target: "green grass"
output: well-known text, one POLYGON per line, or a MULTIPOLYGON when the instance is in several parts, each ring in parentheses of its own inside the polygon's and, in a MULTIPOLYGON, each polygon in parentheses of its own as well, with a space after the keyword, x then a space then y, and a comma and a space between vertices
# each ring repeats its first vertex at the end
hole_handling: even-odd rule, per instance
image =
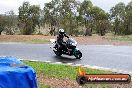
POLYGON ((132 42, 132 35, 126 35, 122 36, 114 36, 110 39, 112 40, 117 41, 123 41, 132 42))
MULTIPOLYGON (((38 73, 43 73, 47 76, 51 77, 62 78, 63 79, 64 78, 68 78, 74 80, 75 80, 78 72, 76 71, 78 71, 78 67, 75 67, 67 65, 53 64, 46 63, 42 62, 38 62, 24 61, 24 63, 28 65, 33 67, 38 73)), ((85 68, 87 74, 108 74, 113 72, 100 70, 97 69, 85 68)))
MULTIPOLYGON (((56 64, 52 64, 41 62, 26 61, 22 61, 27 65, 28 65, 32 67, 36 70, 37 74, 44 74, 45 76, 58 78, 59 79, 64 79, 69 78, 67 79, 75 80, 78 73, 78 67, 66 65, 56 64)), ((98 70, 99 69, 84 68, 85 69, 87 74, 111 74, 114 73, 110 71, 98 70)), ((109 85, 107 84, 97 84, 99 85, 88 84, 87 87, 90 88, 109 88, 109 85)), ((48 85, 41 85, 38 83, 39 84, 39 88, 55 88, 48 85)))
POLYGON ((40 44, 45 43, 49 43, 51 41, 48 39, 32 39, 30 40, 0 40, 0 42, 12 42, 25 43, 42 43, 40 44))

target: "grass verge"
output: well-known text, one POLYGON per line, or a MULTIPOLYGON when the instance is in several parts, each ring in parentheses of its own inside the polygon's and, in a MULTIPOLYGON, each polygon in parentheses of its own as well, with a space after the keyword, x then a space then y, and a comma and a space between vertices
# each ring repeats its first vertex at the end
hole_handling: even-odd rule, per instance
MULTIPOLYGON (((37 74, 44 74, 45 76, 61 79, 66 79, 75 80, 78 72, 76 71, 78 71, 78 67, 71 66, 67 65, 56 64, 52 64, 41 62, 26 61, 22 61, 27 65, 28 65, 32 67, 36 70, 37 74)), ((87 74, 110 74, 114 72, 109 71, 105 71, 101 70, 88 68, 83 68, 85 69, 87 74)), ((41 84, 41 86, 38 82, 39 86, 39 88, 54 88, 49 86, 51 85, 46 85, 46 86, 41 84)), ((109 88, 107 84, 102 84, 98 87, 103 88, 109 88)), ((91 84, 87 86, 91 87, 89 88, 93 88, 97 87, 97 85, 93 85, 91 84)))
POLYGON ((118 41, 123 41, 132 42, 132 35, 126 35, 122 36, 113 36, 112 35, 111 40, 118 41))
MULTIPOLYGON (((67 65, 56 64, 52 64, 41 62, 26 61, 24 61, 24 63, 34 68, 37 72, 38 73, 43 73, 48 76, 50 77, 63 78, 61 79, 66 78, 68 78, 74 80, 76 79, 77 71, 78 71, 78 67, 71 66, 67 65)), ((86 68, 85 69, 88 75, 89 74, 108 74, 113 72, 100 70, 96 69, 86 68)))
POLYGON ((30 40, 3 40, 1 41, 0 39, 0 42, 8 42, 6 43, 11 42, 24 43, 28 43, 39 44, 43 44, 51 42, 47 39, 32 39, 30 40))

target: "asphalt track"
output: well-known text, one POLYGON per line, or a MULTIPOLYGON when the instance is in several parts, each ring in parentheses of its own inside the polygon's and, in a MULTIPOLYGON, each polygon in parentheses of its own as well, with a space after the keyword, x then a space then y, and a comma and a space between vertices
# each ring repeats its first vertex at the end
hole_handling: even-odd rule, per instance
POLYGON ((38 60, 43 61, 60 62, 67 63, 80 64, 94 66, 99 67, 97 66, 102 67, 119 70, 121 71, 132 72, 132 46, 121 46, 103 45, 78 45, 78 47, 81 51, 83 55, 83 56, 80 61, 74 58, 76 57, 63 55, 62 57, 57 57, 50 48, 51 44, 25 44, 19 43, 21 44, 15 43, 0 43, 0 56, 10 56, 22 59, 29 60, 38 60))

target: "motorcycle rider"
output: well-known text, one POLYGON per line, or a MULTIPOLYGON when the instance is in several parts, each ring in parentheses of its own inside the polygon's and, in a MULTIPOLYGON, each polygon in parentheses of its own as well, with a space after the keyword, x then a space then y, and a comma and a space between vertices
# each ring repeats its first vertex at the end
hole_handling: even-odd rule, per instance
MULTIPOLYGON (((65 29, 59 29, 59 33, 57 37, 57 42, 63 49, 68 50, 67 45, 66 47, 66 42, 62 39, 65 37, 69 38, 69 36, 67 36, 67 35, 64 30, 65 29)), ((69 54, 69 51, 68 52, 69 54)))

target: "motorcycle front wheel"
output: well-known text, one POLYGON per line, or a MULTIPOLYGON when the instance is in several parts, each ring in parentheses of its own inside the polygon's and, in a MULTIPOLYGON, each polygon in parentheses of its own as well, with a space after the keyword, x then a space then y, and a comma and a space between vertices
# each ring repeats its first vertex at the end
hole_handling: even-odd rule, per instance
POLYGON ((76 51, 74 55, 76 58, 76 59, 80 59, 82 57, 82 53, 78 50, 79 51, 76 51))
POLYGON ((61 56, 62 54, 62 53, 58 51, 54 51, 54 52, 57 56, 61 56))

